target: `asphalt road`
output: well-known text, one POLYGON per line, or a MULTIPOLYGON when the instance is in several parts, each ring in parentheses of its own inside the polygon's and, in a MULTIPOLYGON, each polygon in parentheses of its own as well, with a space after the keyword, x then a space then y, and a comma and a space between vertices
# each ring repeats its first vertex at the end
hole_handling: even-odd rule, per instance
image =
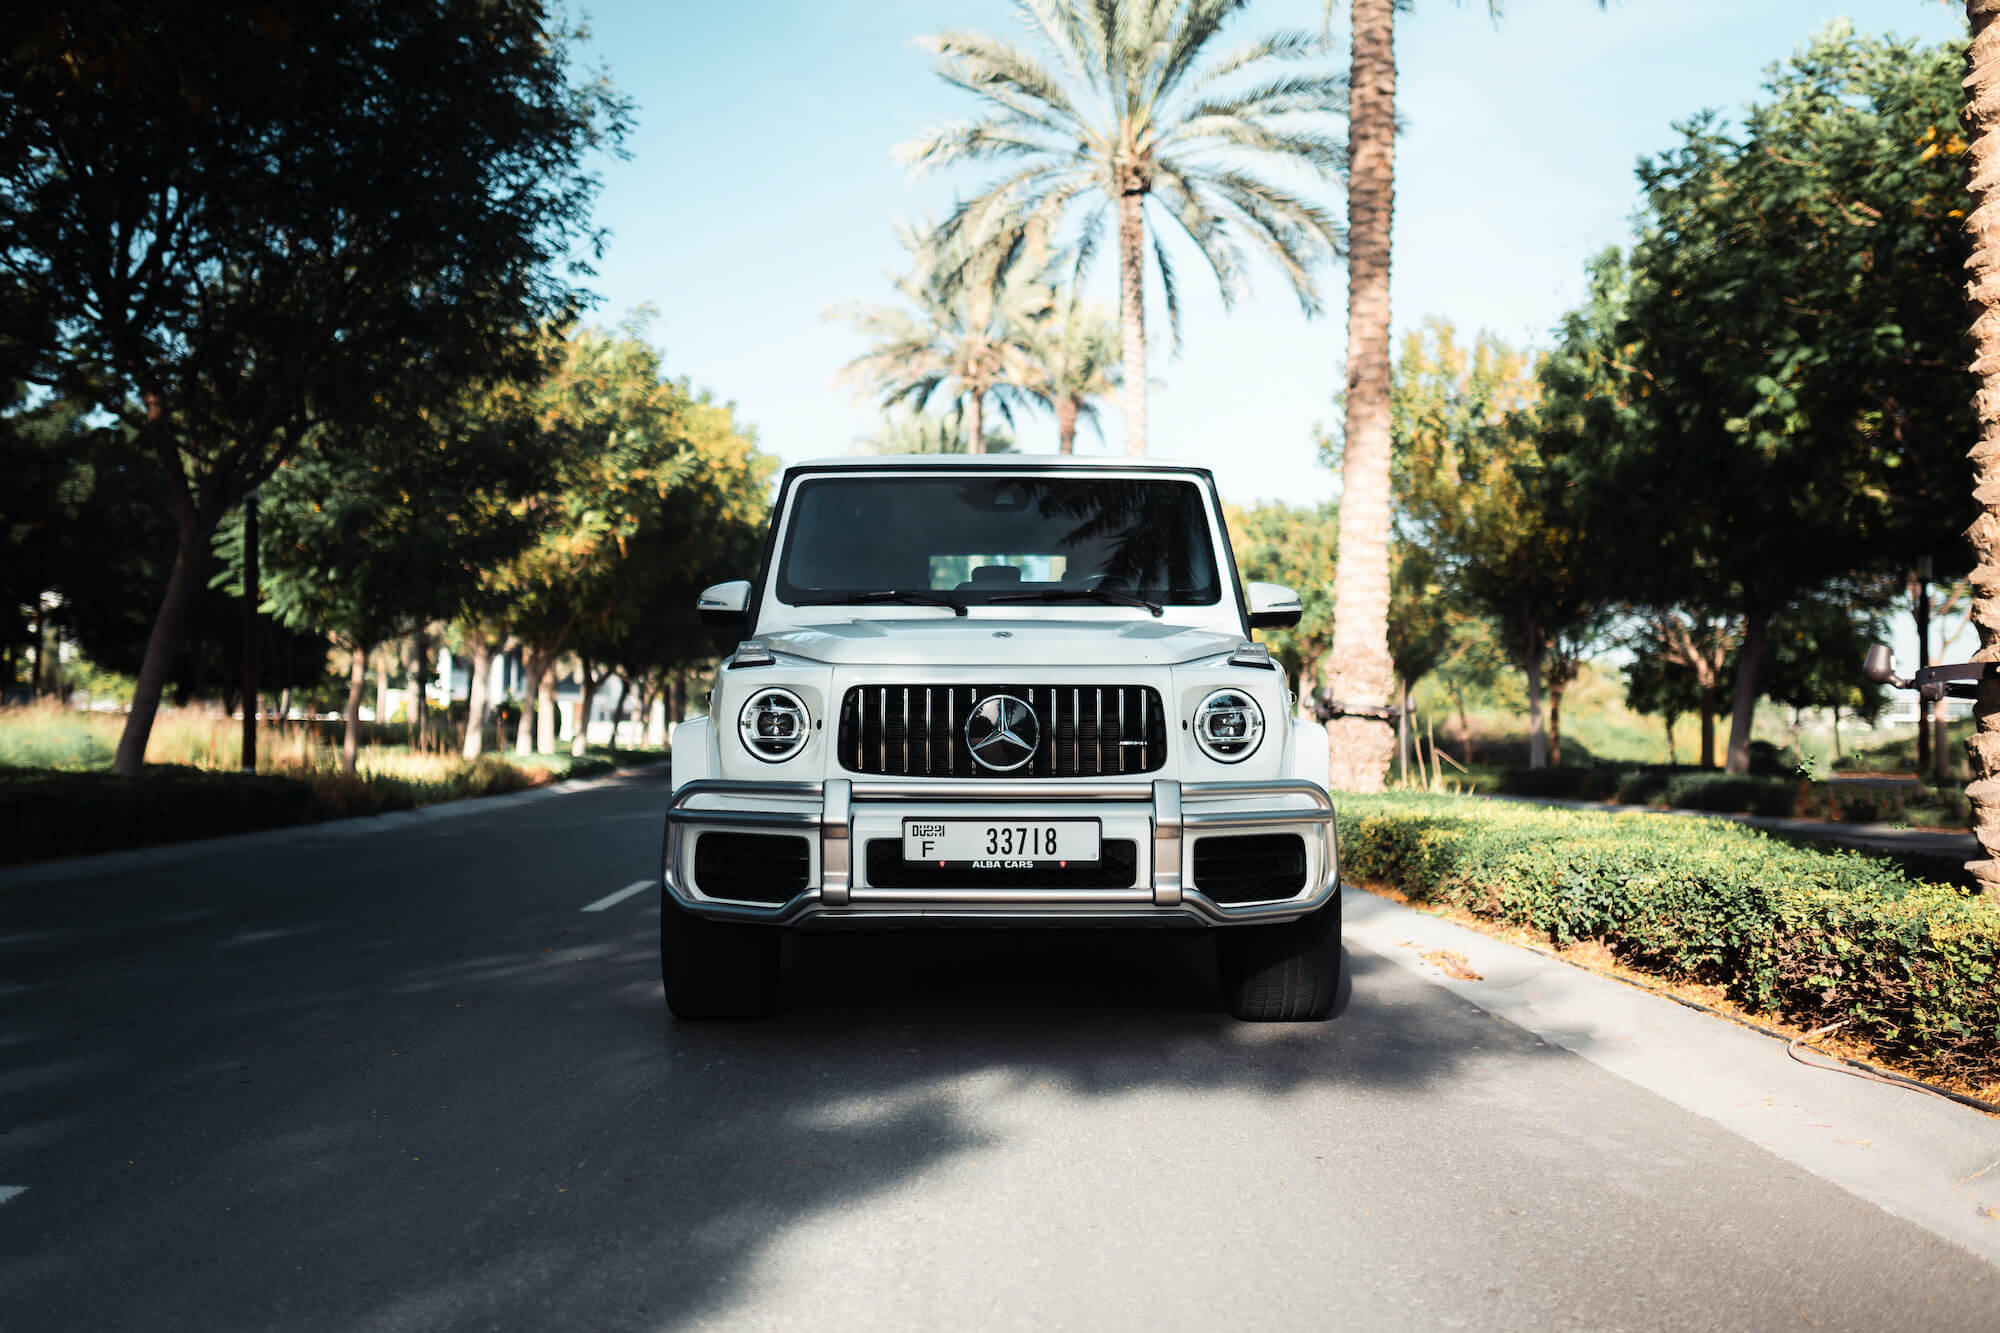
POLYGON ((651 872, 664 787, 653 777, 383 832, 221 852, 151 869, 0 892, 0 1330, 142 1329, 1185 1328, 1991 1329, 2000 1323, 2000 1273, 1981 1259, 1356 945, 1343 1013, 1323 1026, 1241 1026, 1220 1014, 1208 943, 1198 938, 1031 935, 820 937, 797 942, 781 1016, 752 1026, 679 1026, 665 1016, 656 967, 657 891, 582 910, 651 872))

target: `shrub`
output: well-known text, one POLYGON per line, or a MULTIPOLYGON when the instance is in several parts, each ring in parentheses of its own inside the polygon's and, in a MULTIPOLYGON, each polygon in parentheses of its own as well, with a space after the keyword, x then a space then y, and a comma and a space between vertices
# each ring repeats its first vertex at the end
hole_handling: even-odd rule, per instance
POLYGON ((1986 1082, 2000 1074, 2000 904, 1953 886, 1913 880, 1891 863, 1865 854, 1793 846, 1736 823, 1541 808, 1412 794, 1342 798, 1339 823, 1345 873, 1355 881, 1388 885, 1418 901, 1438 902, 1543 932, 1559 944, 1598 939, 1631 965, 1676 979, 1715 984, 1745 1007, 1813 1026, 1846 1017, 1852 1034, 1920 1070, 1986 1082))
POLYGON ((1704 773, 1675 774, 1665 781, 1660 800, 1670 807, 1724 813, 1747 813, 1786 818, 1794 813, 1799 785, 1796 779, 1704 773))

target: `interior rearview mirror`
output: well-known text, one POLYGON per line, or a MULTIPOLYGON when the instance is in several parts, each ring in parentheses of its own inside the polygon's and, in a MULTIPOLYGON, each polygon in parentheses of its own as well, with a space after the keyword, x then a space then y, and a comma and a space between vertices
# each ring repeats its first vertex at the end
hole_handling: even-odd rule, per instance
POLYGON ((710 586, 700 593, 697 602, 698 615, 704 626, 719 630, 747 628, 747 610, 752 584, 746 580, 736 580, 710 586))
POLYGON ((1304 611, 1298 593, 1282 585, 1260 582, 1250 582, 1246 589, 1250 625, 1254 629, 1288 629, 1298 625, 1304 611))

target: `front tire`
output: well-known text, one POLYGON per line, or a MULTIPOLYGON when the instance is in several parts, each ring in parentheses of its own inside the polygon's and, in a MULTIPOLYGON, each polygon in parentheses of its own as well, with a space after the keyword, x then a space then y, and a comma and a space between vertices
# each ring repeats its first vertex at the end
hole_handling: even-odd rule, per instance
POLYGON ((665 894, 662 905, 660 938, 662 974, 667 1006, 676 1017, 686 1020, 750 1020, 768 1016, 777 1006, 782 928, 705 920, 686 911, 665 894))
POLYGON ((1221 928, 1216 937, 1218 960, 1227 1008, 1234 1017, 1248 1021, 1321 1021, 1328 1017, 1335 1003, 1341 969, 1340 932, 1340 900, 1337 893, 1327 905, 1309 916, 1281 924, 1221 928))

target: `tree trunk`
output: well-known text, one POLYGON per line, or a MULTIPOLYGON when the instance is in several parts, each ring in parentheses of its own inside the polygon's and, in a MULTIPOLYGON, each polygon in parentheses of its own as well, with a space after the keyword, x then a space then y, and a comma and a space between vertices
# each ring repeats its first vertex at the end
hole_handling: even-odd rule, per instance
POLYGON ((1400 707, 1396 717, 1396 756, 1398 780, 1398 785, 1407 785, 1408 773, 1408 721, 1411 697, 1411 692, 1406 682, 1400 682, 1398 689, 1400 707))
POLYGON ((388 681, 388 654, 384 652, 375 660, 376 688, 376 722, 379 727, 388 724, 392 715, 389 701, 390 691, 388 681))
POLYGON ((1057 399, 1056 409, 1059 438, 1059 453, 1072 455, 1079 411, 1079 401, 1075 396, 1063 395, 1057 399))
POLYGON ((44 670, 46 657, 46 618, 42 592, 38 591, 35 598, 34 629, 34 665, 30 685, 30 698, 39 698, 43 691, 44 670))
POLYGON ((412 720, 411 734, 413 751, 422 752, 428 748, 429 726, 427 703, 427 685, 430 672, 428 635, 426 630, 419 629, 412 638, 411 685, 410 695, 412 720))
POLYGON ((1836 703, 1832 709, 1832 722, 1833 738, 1836 760, 1843 758, 1840 731, 1840 705, 1836 703))
POLYGON ((610 741, 610 748, 615 757, 618 747, 618 733, 631 694, 632 682, 629 675, 620 675, 621 686, 618 701, 613 714, 610 741))
POLYGON ((556 673, 552 664, 540 675, 536 697, 536 725, 535 748, 539 754, 555 754, 558 731, 556 713, 556 673))
MULTIPOLYGON (((1349 301, 1343 475, 1335 582, 1335 625, 1329 688, 1335 699, 1350 706, 1379 705, 1391 700, 1393 670, 1385 632, 1389 598, 1390 454, 1390 276, 1395 124, 1394 0, 1355 0, 1352 9, 1349 139, 1349 301)), ((1339 717, 1328 724, 1332 786, 1357 791, 1380 791, 1393 744, 1393 734, 1377 720, 1339 717)))
POLYGON ((1948 717, 1946 700, 1935 700, 1928 705, 1931 714, 1930 723, 1934 733, 1932 748, 1933 769, 1932 776, 1936 783, 1950 782, 1952 766, 1948 746, 1948 717))
POLYGON ((466 732, 462 752, 466 759, 480 758, 484 747, 484 723, 488 705, 489 682, 494 643, 483 635, 469 637, 470 665, 466 732))
POLYGON ((343 714, 344 725, 341 756, 341 770, 344 777, 353 778, 356 774, 360 727, 359 710, 365 687, 370 645, 357 643, 352 646, 349 673, 349 687, 343 714))
POLYGON ((582 757, 587 753, 589 721, 594 697, 599 683, 594 677, 594 665, 586 658, 580 659, 579 678, 579 697, 577 705, 571 745, 571 756, 582 757))
POLYGON ((1532 770, 1548 767, 1548 739, 1545 728, 1542 679, 1543 647, 1538 632, 1531 628, 1527 651, 1523 663, 1528 704, 1529 765, 1532 770))
POLYGON ((1719 695, 1717 686, 1709 685, 1702 688, 1699 710, 1700 720, 1700 743, 1699 766, 1705 769, 1715 767, 1715 746, 1716 730, 1715 723, 1719 701, 1719 695))
MULTIPOLYGON (((1974 657, 1982 662, 2000 660, 2000 25, 2000 0, 1966 0, 1971 35, 1965 81, 1968 98, 1965 120, 1971 139, 1971 210, 1965 222, 1971 244, 1969 296, 1974 310, 1976 401, 1981 436, 1969 452, 1974 468, 1974 496, 1983 510, 1967 532, 1978 563, 1970 579, 1973 598, 1971 617, 1978 630, 1980 646, 1974 657)), ((1989 673, 1980 681, 1975 709, 1976 732, 1967 745, 1970 781, 1967 791, 1981 854, 1966 867, 1987 895, 2000 896, 2000 674, 1989 673)))
POLYGON ((1139 181, 1123 181, 1119 197, 1120 307, 1123 371, 1122 396, 1126 455, 1141 458, 1147 454, 1147 421, 1146 351, 1143 316, 1144 242, 1143 204, 1145 185, 1139 181))
POLYGON ((200 583, 208 552, 208 535, 191 516, 178 516, 180 528, 176 555, 147 644, 135 686, 133 700, 111 769, 120 776, 137 777, 142 770, 146 748, 174 655, 182 640, 186 616, 200 583))
POLYGON ((1761 611, 1746 615, 1744 638, 1739 655, 1735 683, 1728 754, 1725 768, 1728 773, 1741 774, 1748 772, 1751 735, 1757 691, 1757 674, 1768 639, 1769 616, 1761 611))
POLYGON ((523 678, 521 715, 517 727, 515 747, 517 754, 524 756, 534 752, 536 727, 543 680, 550 669, 550 659, 542 657, 533 647, 524 647, 522 653, 523 678))
POLYGON ((1669 753, 1669 766, 1678 767, 1677 751, 1674 730, 1678 715, 1673 713, 1664 714, 1667 746, 1669 753))
MULTIPOLYGON (((1913 598, 1913 616, 1917 636, 1918 666, 1920 670, 1930 665, 1930 641, 1929 637, 1930 605, 1928 582, 1920 569, 1915 578, 1915 594, 1913 598)), ((1916 769, 1920 775, 1929 772, 1932 765, 1931 740, 1926 723, 1927 706, 1920 702, 1916 742, 1916 769)))
POLYGON ((969 396, 969 409, 967 413, 967 452, 973 454, 981 454, 985 453, 983 422, 983 402, 985 389, 974 389, 969 396))
POLYGON ((1566 682, 1552 681, 1549 687, 1549 754, 1551 766, 1561 767, 1561 726, 1560 722, 1562 698, 1566 687, 1566 682))
POLYGON ((240 766, 243 772, 255 772, 257 765, 258 645, 257 622, 257 604, 260 596, 258 560, 258 494, 253 487, 243 501, 243 596, 241 654, 243 712, 242 719, 240 766))

